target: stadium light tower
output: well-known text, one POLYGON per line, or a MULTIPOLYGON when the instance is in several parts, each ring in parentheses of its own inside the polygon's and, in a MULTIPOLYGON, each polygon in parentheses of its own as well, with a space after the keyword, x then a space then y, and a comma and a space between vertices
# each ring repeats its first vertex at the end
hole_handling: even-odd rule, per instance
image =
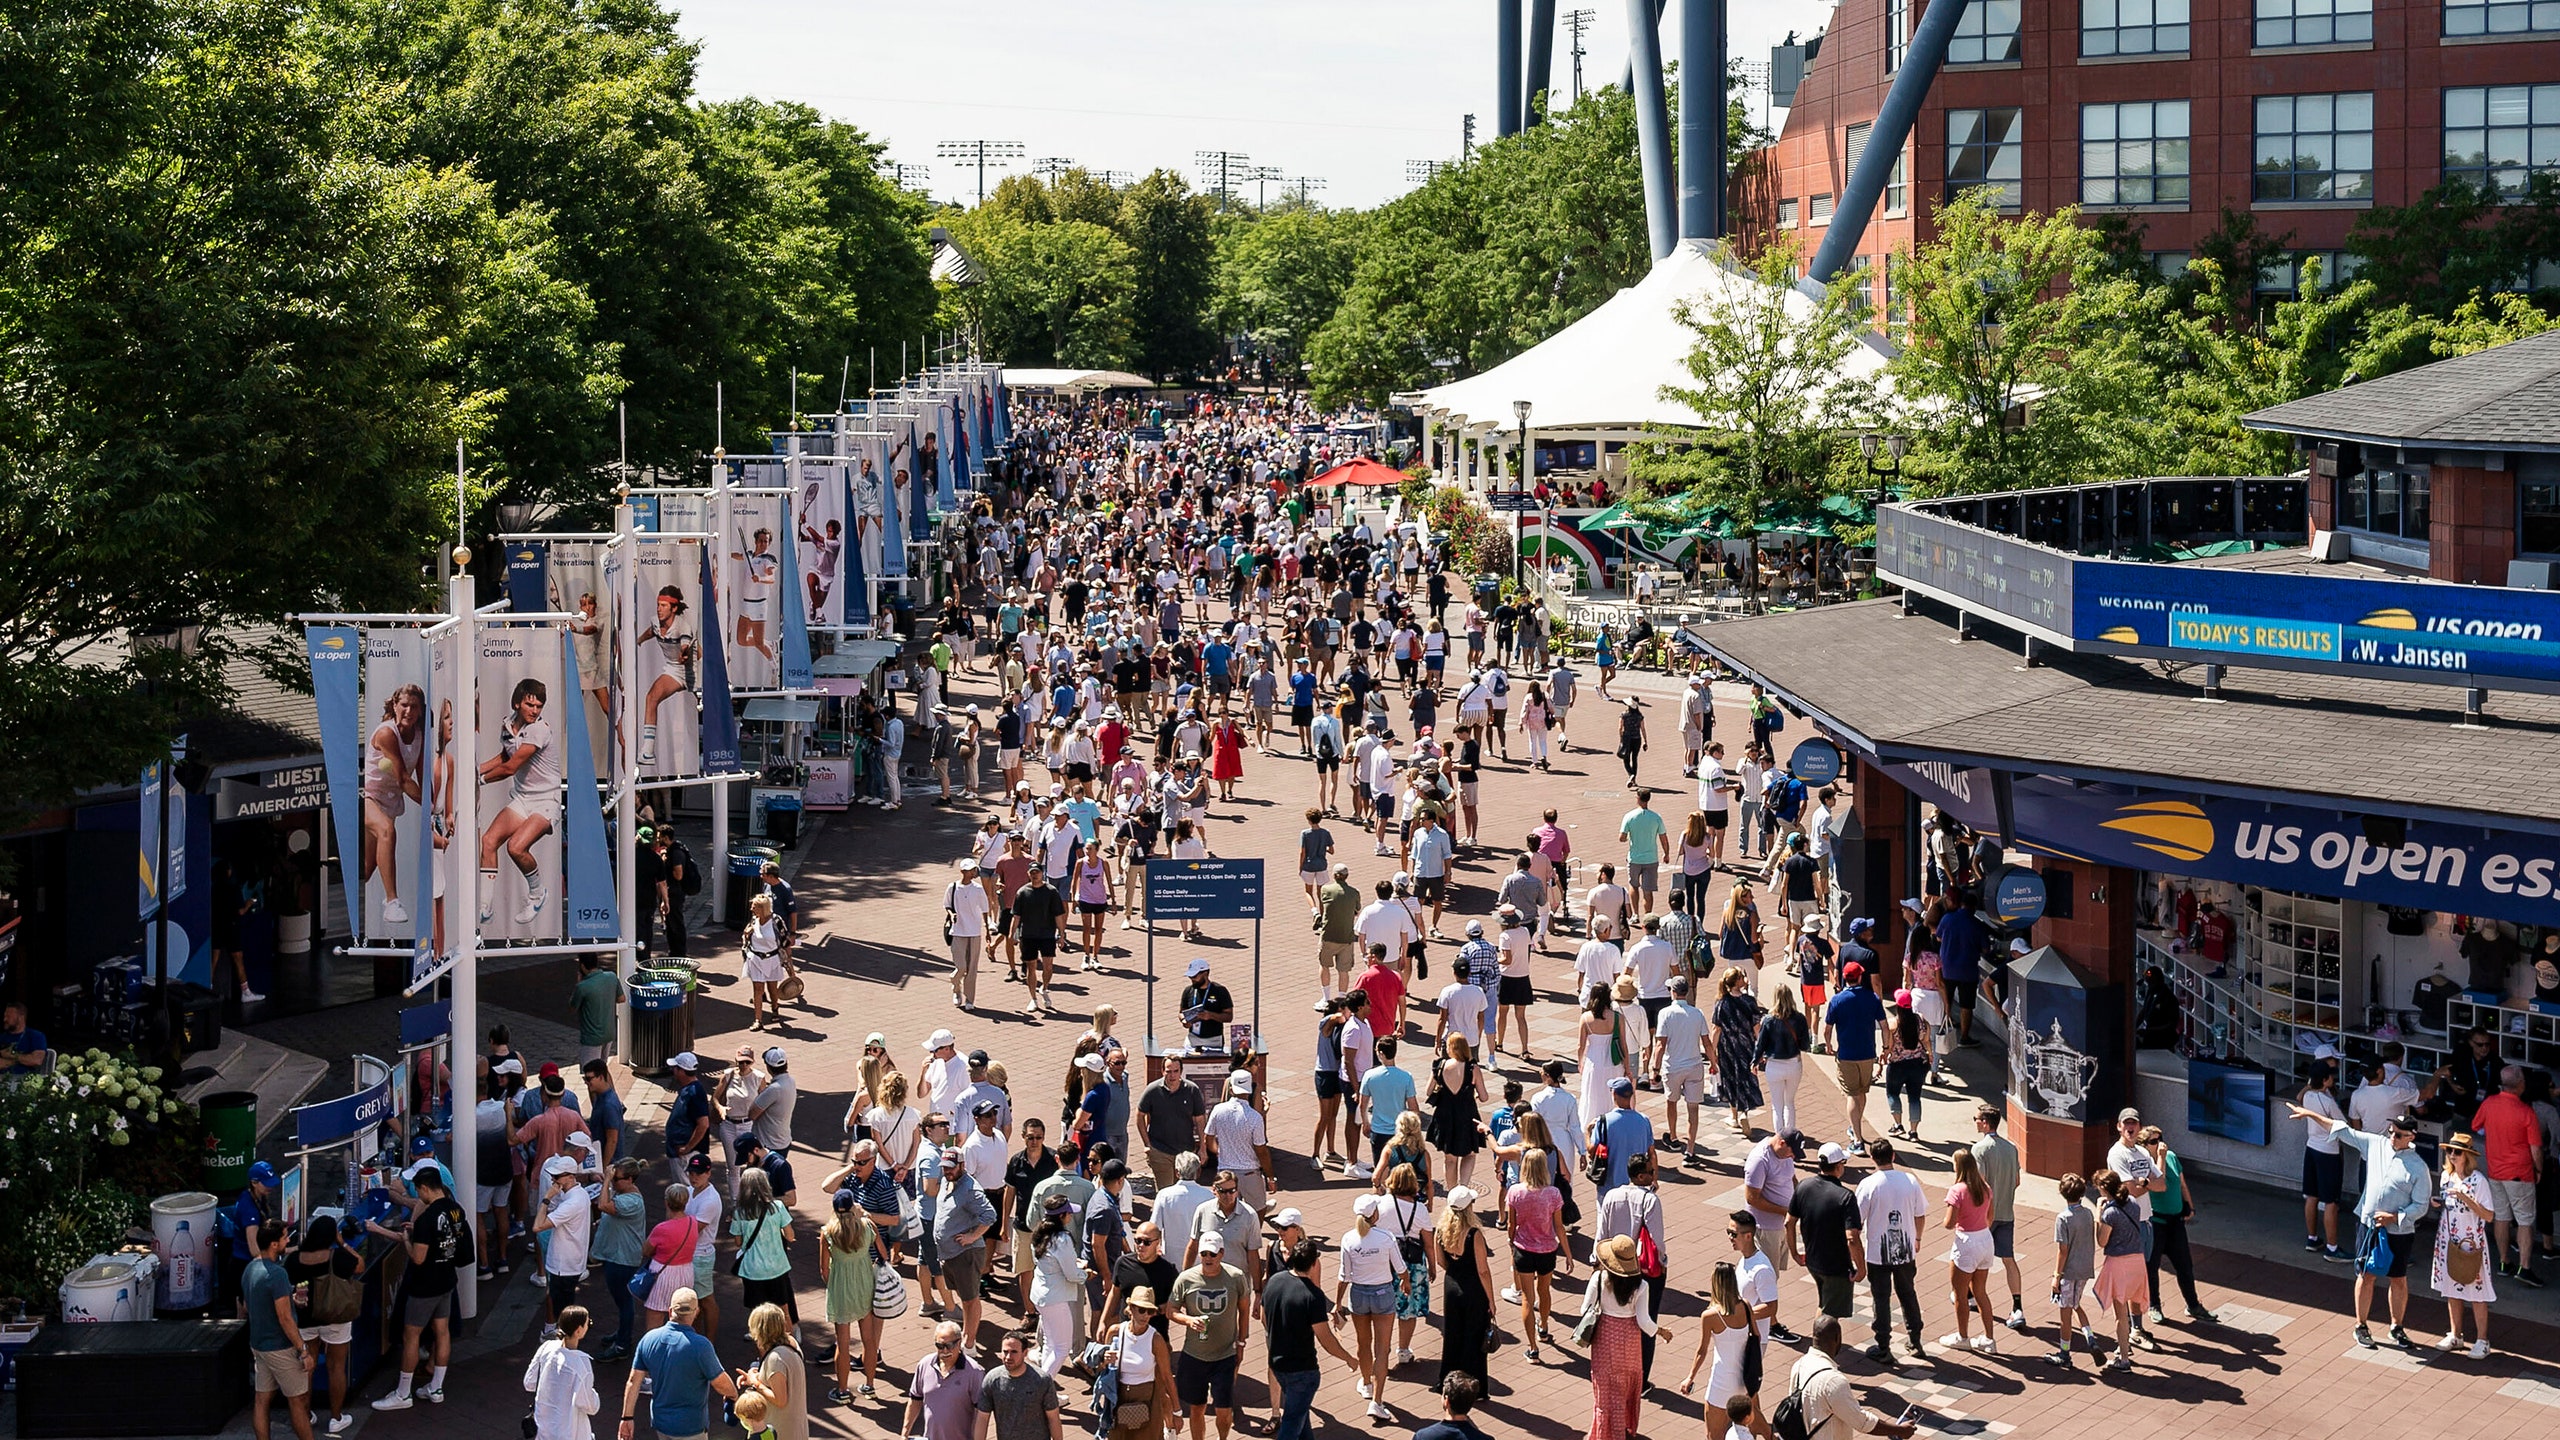
POLYGON ((1044 156, 1035 160, 1031 167, 1033 173, 1046 181, 1054 182, 1070 170, 1076 168, 1076 162, 1065 156, 1044 156))
POLYGON ((978 139, 939 142, 936 149, 939 157, 975 167, 977 178, 977 199, 982 205, 985 198, 985 172, 991 160, 1001 166, 1007 161, 1022 158, 1027 152, 1022 142, 978 139))
POLYGON ((1250 158, 1246 153, 1222 150, 1195 150, 1195 161, 1201 168, 1204 177, 1215 176, 1213 192, 1219 196, 1221 209, 1232 199, 1232 184, 1250 177, 1250 158))
POLYGON ((1429 159, 1407 159, 1405 167, 1407 181, 1416 184, 1426 184, 1443 172, 1456 168, 1457 162, 1429 159))

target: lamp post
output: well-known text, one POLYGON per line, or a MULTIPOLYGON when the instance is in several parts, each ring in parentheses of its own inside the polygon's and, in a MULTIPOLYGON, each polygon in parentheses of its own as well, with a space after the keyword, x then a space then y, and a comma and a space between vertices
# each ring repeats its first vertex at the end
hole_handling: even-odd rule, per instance
POLYGON ((1513 476, 1514 499, 1512 511, 1515 534, 1511 557, 1512 577, 1516 587, 1520 578, 1520 554, 1525 528, 1522 516, 1530 480, 1534 473, 1534 455, 1530 441, 1529 426, 1533 405, 1529 399, 1515 399, 1512 407, 1517 422, 1519 442, 1518 452, 1520 459, 1513 476))
POLYGON ((1887 502, 1889 482, 1901 473, 1903 459, 1909 446, 1909 437, 1901 433, 1882 434, 1867 432, 1860 435, 1859 446, 1867 471, 1878 478, 1876 503, 1880 506, 1887 502), (1889 459, 1881 462, 1878 458, 1880 448, 1888 453, 1889 459))

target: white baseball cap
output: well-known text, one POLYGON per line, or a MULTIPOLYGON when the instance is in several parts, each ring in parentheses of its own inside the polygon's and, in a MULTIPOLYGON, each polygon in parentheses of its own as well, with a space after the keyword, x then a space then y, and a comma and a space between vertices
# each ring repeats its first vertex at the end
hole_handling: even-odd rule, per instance
POLYGON ((923 1044, 923 1048, 929 1052, 948 1047, 956 1047, 956 1036, 949 1029, 936 1029, 923 1044))
MULTIPOLYGON (((688 1072, 699 1072, 701 1066, 698 1056, 693 1052, 688 1050, 671 1057, 668 1063, 671 1068, 688 1072)), ((502 1066, 512 1062, 499 1062, 502 1066)))
POLYGON ((1236 1071, 1229 1076, 1226 1089, 1232 1094, 1243 1096, 1252 1094, 1254 1089, 1253 1075, 1245 1071, 1236 1071))
POLYGON ((1293 1207, 1281 1209, 1273 1218, 1272 1222, 1276 1229, 1284 1229, 1294 1226, 1302 1226, 1304 1222, 1300 1211, 1293 1207))
POLYGON ((1849 1157, 1845 1149, 1835 1141, 1823 1145, 1818 1153, 1819 1162, 1825 1166, 1845 1163, 1849 1157))

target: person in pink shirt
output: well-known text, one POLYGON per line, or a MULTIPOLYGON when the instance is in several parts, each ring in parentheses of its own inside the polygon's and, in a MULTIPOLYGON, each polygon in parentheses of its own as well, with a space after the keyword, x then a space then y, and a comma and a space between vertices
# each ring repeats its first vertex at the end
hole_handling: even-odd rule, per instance
POLYGON ((1514 1286, 1519 1298, 1521 1333, 1528 1338, 1527 1359, 1532 1363, 1539 1361, 1538 1344, 1547 1340, 1552 1307, 1551 1283, 1561 1243, 1558 1225, 1564 1200, 1551 1178, 1552 1156, 1547 1149, 1531 1147, 1521 1156, 1521 1179, 1504 1194, 1513 1262, 1514 1286))
POLYGON ((1543 814, 1543 822, 1532 834, 1536 850, 1553 868, 1552 873, 1540 875, 1549 884, 1556 901, 1552 919, 1570 919, 1569 885, 1557 883, 1570 875, 1571 839, 1569 833, 1559 824, 1556 810, 1548 807, 1543 814))
POLYGON ((1368 1000, 1368 1013, 1380 1036, 1401 1035, 1406 986, 1389 959, 1385 945, 1372 943, 1368 948, 1367 964, 1353 981, 1354 987, 1365 993, 1368 1000))
POLYGON ((1993 1259, 1992 1190, 1970 1148, 1958 1148, 1952 1157, 1955 1181, 1946 1194, 1953 1245, 1950 1254, 1950 1289, 1956 1305, 1957 1334, 1941 1338, 1941 1345, 1949 1349, 1974 1348, 1985 1354, 1995 1349, 1987 1282, 1993 1259), (1978 1343, 1970 1337, 1971 1315, 1980 1314, 1984 1332, 1978 1343))

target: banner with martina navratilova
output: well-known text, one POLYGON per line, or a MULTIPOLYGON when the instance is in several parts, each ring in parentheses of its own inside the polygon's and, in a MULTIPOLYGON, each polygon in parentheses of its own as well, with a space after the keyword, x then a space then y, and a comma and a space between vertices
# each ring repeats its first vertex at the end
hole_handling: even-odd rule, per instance
POLYGON ((729 491, 719 547, 718 581, 726 632, 724 650, 729 680, 735 692, 754 693, 778 689, 783 616, 776 594, 788 580, 782 573, 781 531, 786 497, 778 494, 729 491))
MULTIPOLYGON (((613 674, 618 657, 613 592, 604 571, 605 543, 586 541, 550 541, 546 573, 549 611, 571 615, 566 627, 575 664, 574 682, 583 711, 582 718, 590 743, 590 762, 599 773, 610 773, 613 674)), ((555 698, 555 705, 565 704, 566 696, 555 698)))
POLYGON ((479 702, 474 746, 468 754, 479 785, 476 812, 479 834, 469 838, 478 872, 478 932, 483 941, 551 941, 561 938, 563 903, 561 839, 566 796, 565 727, 554 707, 562 693, 562 654, 557 625, 548 623, 488 626, 480 630, 477 681, 479 702))
POLYGON ((680 779, 702 773, 700 714, 702 566, 698 541, 642 537, 637 542, 635 597, 638 660, 630 683, 636 688, 639 730, 635 760, 638 773, 644 780, 680 779))

